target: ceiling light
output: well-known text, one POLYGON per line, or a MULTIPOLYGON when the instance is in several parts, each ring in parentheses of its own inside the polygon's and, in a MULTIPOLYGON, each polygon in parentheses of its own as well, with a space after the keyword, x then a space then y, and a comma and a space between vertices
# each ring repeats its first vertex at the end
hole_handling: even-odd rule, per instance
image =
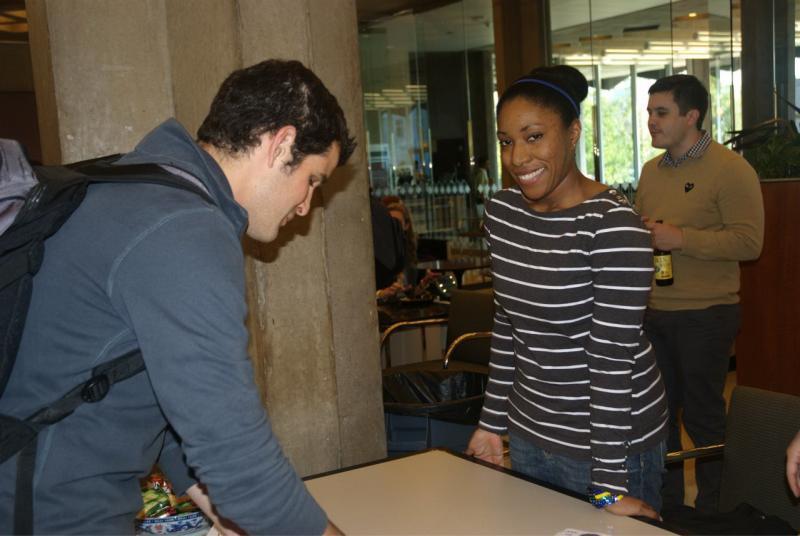
POLYGON ((709 18, 709 13, 706 12, 704 13, 691 12, 687 15, 681 15, 673 18, 673 21, 678 22, 682 22, 702 20, 709 18))
POLYGON ((665 40, 653 40, 645 42, 645 48, 658 47, 670 47, 670 48, 674 45, 682 44, 682 42, 676 42, 665 40))

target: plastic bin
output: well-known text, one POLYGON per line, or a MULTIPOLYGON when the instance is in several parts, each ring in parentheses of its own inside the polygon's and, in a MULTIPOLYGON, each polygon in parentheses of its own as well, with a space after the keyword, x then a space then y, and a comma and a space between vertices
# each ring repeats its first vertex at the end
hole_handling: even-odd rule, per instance
POLYGON ((444 447, 457 451, 464 451, 477 424, 483 403, 484 391, 488 378, 486 373, 464 370, 434 369, 421 364, 417 367, 406 366, 386 369, 383 373, 383 389, 385 424, 388 454, 392 456, 434 447, 444 447))

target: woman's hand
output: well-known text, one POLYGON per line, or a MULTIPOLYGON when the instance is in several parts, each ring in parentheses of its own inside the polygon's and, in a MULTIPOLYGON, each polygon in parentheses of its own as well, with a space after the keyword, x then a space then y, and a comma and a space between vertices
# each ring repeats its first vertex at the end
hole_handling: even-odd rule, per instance
POLYGON ((657 520, 661 519, 658 513, 647 503, 637 498, 629 496, 625 496, 620 500, 604 508, 615 515, 626 516, 642 516, 657 520))
POLYGON ((465 454, 469 456, 473 456, 481 460, 498 465, 503 465, 503 449, 502 438, 498 435, 479 428, 473 434, 466 449, 465 454))

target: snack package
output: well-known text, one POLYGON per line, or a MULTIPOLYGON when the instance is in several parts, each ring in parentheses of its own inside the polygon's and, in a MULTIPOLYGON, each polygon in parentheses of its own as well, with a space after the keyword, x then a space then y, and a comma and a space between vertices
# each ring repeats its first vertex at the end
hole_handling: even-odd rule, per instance
POLYGON ((143 519, 159 518, 197 511, 198 509, 188 496, 178 497, 174 494, 170 483, 158 469, 154 469, 149 476, 141 481, 141 487, 143 502, 143 508, 137 517, 143 519))

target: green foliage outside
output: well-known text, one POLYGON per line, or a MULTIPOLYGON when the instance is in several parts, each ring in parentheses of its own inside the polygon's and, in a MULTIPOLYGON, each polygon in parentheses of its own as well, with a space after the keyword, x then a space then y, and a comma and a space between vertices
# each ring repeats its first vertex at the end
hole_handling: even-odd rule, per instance
POLYGON ((630 77, 626 79, 610 90, 601 91, 601 96, 603 152, 603 182, 607 184, 615 184, 627 182, 635 182, 639 176, 634 176, 633 163, 633 147, 630 87, 630 77))
MULTIPOLYGON (((637 183, 640 170, 633 170, 633 127, 631 109, 631 79, 627 77, 613 88, 602 90, 601 96, 602 124, 603 182, 608 184, 637 183)), ((663 154, 663 150, 652 147, 647 125, 647 90, 654 80, 639 77, 637 81, 637 102, 639 109, 636 114, 639 132, 640 164, 663 154)), ((734 115, 731 104, 730 86, 723 86, 718 99, 715 93, 720 90, 716 77, 711 77, 711 108, 712 119, 720 115, 719 127, 723 133, 721 137, 714 132, 714 139, 728 140, 734 124, 734 115)), ((594 88, 590 88, 590 92, 584 104, 582 119, 585 142, 584 156, 586 160, 586 172, 594 175, 593 149, 594 135, 594 88)), ((800 151, 800 139, 796 138, 790 142, 782 143, 777 140, 764 151, 785 151, 785 157, 798 156, 793 151, 800 151)), ((800 166, 800 159, 795 159, 800 166)))

